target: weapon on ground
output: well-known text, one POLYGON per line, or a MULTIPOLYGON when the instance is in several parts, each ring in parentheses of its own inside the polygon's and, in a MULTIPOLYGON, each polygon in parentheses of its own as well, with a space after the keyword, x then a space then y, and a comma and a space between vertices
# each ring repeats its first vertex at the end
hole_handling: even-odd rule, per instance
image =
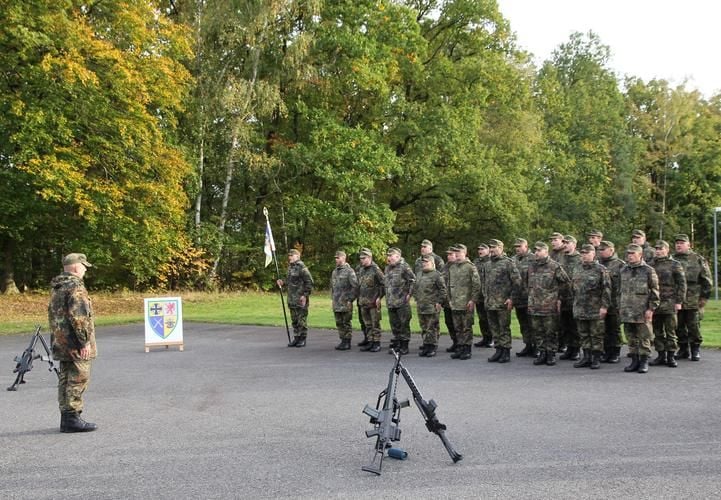
POLYGON ((400 409, 411 405, 408 400, 399 401, 396 396, 396 391, 399 375, 402 375, 411 390, 415 402, 425 420, 428 430, 438 435, 454 463, 462 459, 462 455, 456 452, 445 435, 446 426, 439 421, 436 415, 437 404, 432 400, 426 402, 408 370, 401 364, 401 355, 394 349, 395 363, 390 373, 387 387, 379 394, 375 409, 367 404, 362 412, 370 417, 370 423, 374 425, 373 429, 366 431, 366 437, 377 437, 371 461, 368 465, 362 467, 362 470, 380 475, 383 459, 387 449, 392 448, 392 442, 399 441, 401 436, 400 421, 400 409))
POLYGON ((17 373, 16 379, 12 385, 6 389, 9 391, 16 391, 18 385, 26 383, 24 379, 25 374, 32 370, 34 360, 39 359, 48 362, 49 366, 49 371, 54 371, 59 379, 59 372, 52 357, 51 350, 40 332, 41 327, 37 326, 29 345, 21 355, 15 357, 16 366, 12 373, 17 373), (40 354, 36 354, 35 349, 39 340, 45 352, 45 355, 40 354))

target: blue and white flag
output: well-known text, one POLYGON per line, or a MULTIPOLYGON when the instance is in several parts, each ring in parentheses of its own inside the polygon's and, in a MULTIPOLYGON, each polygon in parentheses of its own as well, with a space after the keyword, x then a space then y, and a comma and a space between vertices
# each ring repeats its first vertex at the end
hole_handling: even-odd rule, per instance
POLYGON ((270 224, 267 213, 267 209, 264 208, 264 213, 266 217, 265 243, 264 248, 264 252, 266 256, 265 263, 265 268, 272 262, 273 258, 273 254, 275 251, 275 245, 270 224))

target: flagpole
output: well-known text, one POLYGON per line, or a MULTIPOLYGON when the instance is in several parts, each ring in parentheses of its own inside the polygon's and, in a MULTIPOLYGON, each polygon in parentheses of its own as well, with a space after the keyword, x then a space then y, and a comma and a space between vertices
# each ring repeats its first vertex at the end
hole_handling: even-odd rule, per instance
MULTIPOLYGON (((282 287, 278 287, 283 313, 286 330, 288 341, 290 344, 291 339, 284 297, 282 287)), ((272 254, 273 259, 275 263, 276 275, 276 281, 281 279, 280 274, 277 256, 276 257, 275 245, 272 239, 272 232, 271 235, 271 246, 270 246, 272 254)), ((263 208, 263 213, 266 219, 266 227, 270 230, 270 225, 269 220, 268 211, 266 207, 263 208)))

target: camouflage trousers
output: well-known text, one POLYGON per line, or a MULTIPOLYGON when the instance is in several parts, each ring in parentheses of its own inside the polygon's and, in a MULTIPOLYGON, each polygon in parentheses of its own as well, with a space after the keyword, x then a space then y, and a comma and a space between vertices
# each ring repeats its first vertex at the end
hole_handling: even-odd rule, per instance
POLYGON ((438 342, 440 330, 439 313, 425 314, 419 314, 419 322, 423 339, 423 345, 438 345, 438 342))
POLYGON ((456 341, 457 345, 466 345, 470 346, 472 344, 473 336, 472 328, 474 317, 474 311, 460 310, 452 310, 452 314, 454 329, 456 333, 456 341))
POLYGON ((624 323, 624 330, 628 341, 629 351, 632 354, 638 354, 642 356, 647 356, 651 354, 652 343, 654 339, 651 322, 647 323, 624 323))
POLYGON ((510 325, 511 317, 511 312, 507 309, 492 309, 487 311, 488 318, 491 334, 496 348, 511 348, 512 344, 510 325))
POLYGON ((700 319, 699 310, 695 309, 683 309, 678 312, 677 318, 678 324, 676 332, 678 340, 678 343, 689 344, 701 344, 703 340, 700 330, 700 319))
POLYGON ((652 321, 654 338, 654 347, 656 351, 667 351, 674 352, 678 350, 678 345, 676 333, 677 323, 677 315, 674 313, 662 314, 654 313, 652 321))
POLYGON ((573 310, 563 310, 562 308, 560 315, 560 322, 559 326, 560 330, 559 337, 559 344, 565 346, 577 348, 580 347, 580 339, 576 321, 573 316, 573 310))
POLYGON ((290 307, 292 325, 293 329, 293 335, 302 338, 306 338, 307 334, 307 324, 308 308, 290 307))
POLYGON ((535 338, 535 343, 538 350, 543 351, 551 351, 555 352, 558 348, 559 316, 555 315, 542 316, 538 315, 531 315, 531 322, 535 338))
POLYGON ((534 335, 530 317, 527 307, 516 307, 516 316, 519 324, 522 337, 524 344, 529 345, 535 344, 535 337, 534 335))
POLYGON ((388 311, 393 340, 410 340, 411 333, 410 332, 410 323, 412 316, 411 308, 409 304, 407 304, 397 308, 389 308, 388 311))
POLYGON ((594 351, 604 351, 604 339, 605 333, 603 320, 599 319, 586 320, 584 319, 577 319, 577 330, 579 335, 580 345, 583 349, 594 351))
POLYGON ((357 304, 358 318, 360 326, 360 331, 366 336, 367 336, 369 332, 368 333, 367 328, 365 320, 363 316, 363 310, 362 312, 363 307, 358 303, 357 304))
POLYGON ((365 332, 369 341, 374 342, 380 342, 381 338, 381 330, 380 326, 381 316, 381 312, 380 308, 374 307, 360 307, 360 314, 361 324, 365 326, 365 332))
POLYGON ((609 309, 604 320, 604 329, 605 333, 604 340, 604 346, 606 350, 612 348, 621 347, 624 343, 624 339, 621 330, 621 324, 617 309, 611 310, 609 309))
POLYGON ((58 387, 58 398, 59 408, 61 412, 70 412, 81 413, 83 409, 83 401, 82 397, 89 384, 92 360, 79 360, 75 361, 60 361, 60 365, 58 387))
POLYGON ((353 313, 351 309, 350 311, 338 312, 334 312, 336 326, 338 331, 339 337, 342 340, 350 340, 352 337, 352 319, 353 313))
POLYGON ((480 332, 483 337, 491 337, 490 327, 488 322, 488 318, 483 299, 481 299, 476 305, 476 311, 478 316, 480 332))
POLYGON ((453 322, 452 310, 448 307, 444 307, 443 310, 444 318, 444 322, 448 331, 453 344, 457 344, 457 338, 456 333, 453 322))

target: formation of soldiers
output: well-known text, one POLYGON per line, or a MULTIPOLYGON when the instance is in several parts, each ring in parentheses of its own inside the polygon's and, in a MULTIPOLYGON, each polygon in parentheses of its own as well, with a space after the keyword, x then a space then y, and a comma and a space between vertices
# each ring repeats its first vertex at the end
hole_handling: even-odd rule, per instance
MULTIPOLYGON (((575 361, 573 367, 599 369, 602 363, 619 363, 622 344, 627 343, 630 362, 624 371, 646 373, 650 365, 676 367, 678 359, 700 360, 702 312, 712 290, 711 274, 705 259, 691 249, 689 236, 679 233, 673 241, 674 255, 668 242, 660 240, 650 247, 642 230, 635 229, 621 257, 617 255, 614 243, 603 239, 603 234, 595 229, 587 234, 587 243, 579 245, 575 237, 553 232, 548 243, 538 240, 531 249, 526 238, 515 239, 513 257, 505 255, 503 242, 494 238, 477 246, 478 257, 470 261, 466 245, 456 244, 447 248, 445 261, 434 252, 430 240, 423 240, 413 269, 403 258, 401 250, 392 246, 386 253, 386 267, 382 271, 367 248, 359 250, 359 265, 353 270, 344 251, 335 252, 336 265, 331 277, 333 310, 340 341, 335 350, 351 350, 353 304, 355 300, 364 337, 358 345, 365 352, 381 352, 381 302, 384 297, 391 328, 390 348, 408 355, 411 336, 411 297, 415 301, 423 343, 417 354, 423 358, 437 355, 441 311, 453 345, 446 349, 452 359, 465 360, 472 358, 472 346, 495 349, 488 362, 507 363, 511 361, 511 313, 515 309, 524 347, 515 356, 533 358, 533 365, 555 366, 557 359, 575 361), (481 339, 473 345, 473 325, 477 316, 481 339), (650 361, 653 348, 658 356, 650 361)), ((289 268, 286 282, 294 336, 288 347, 305 347, 307 334, 307 313, 314 280, 295 249, 288 253, 289 268)))

